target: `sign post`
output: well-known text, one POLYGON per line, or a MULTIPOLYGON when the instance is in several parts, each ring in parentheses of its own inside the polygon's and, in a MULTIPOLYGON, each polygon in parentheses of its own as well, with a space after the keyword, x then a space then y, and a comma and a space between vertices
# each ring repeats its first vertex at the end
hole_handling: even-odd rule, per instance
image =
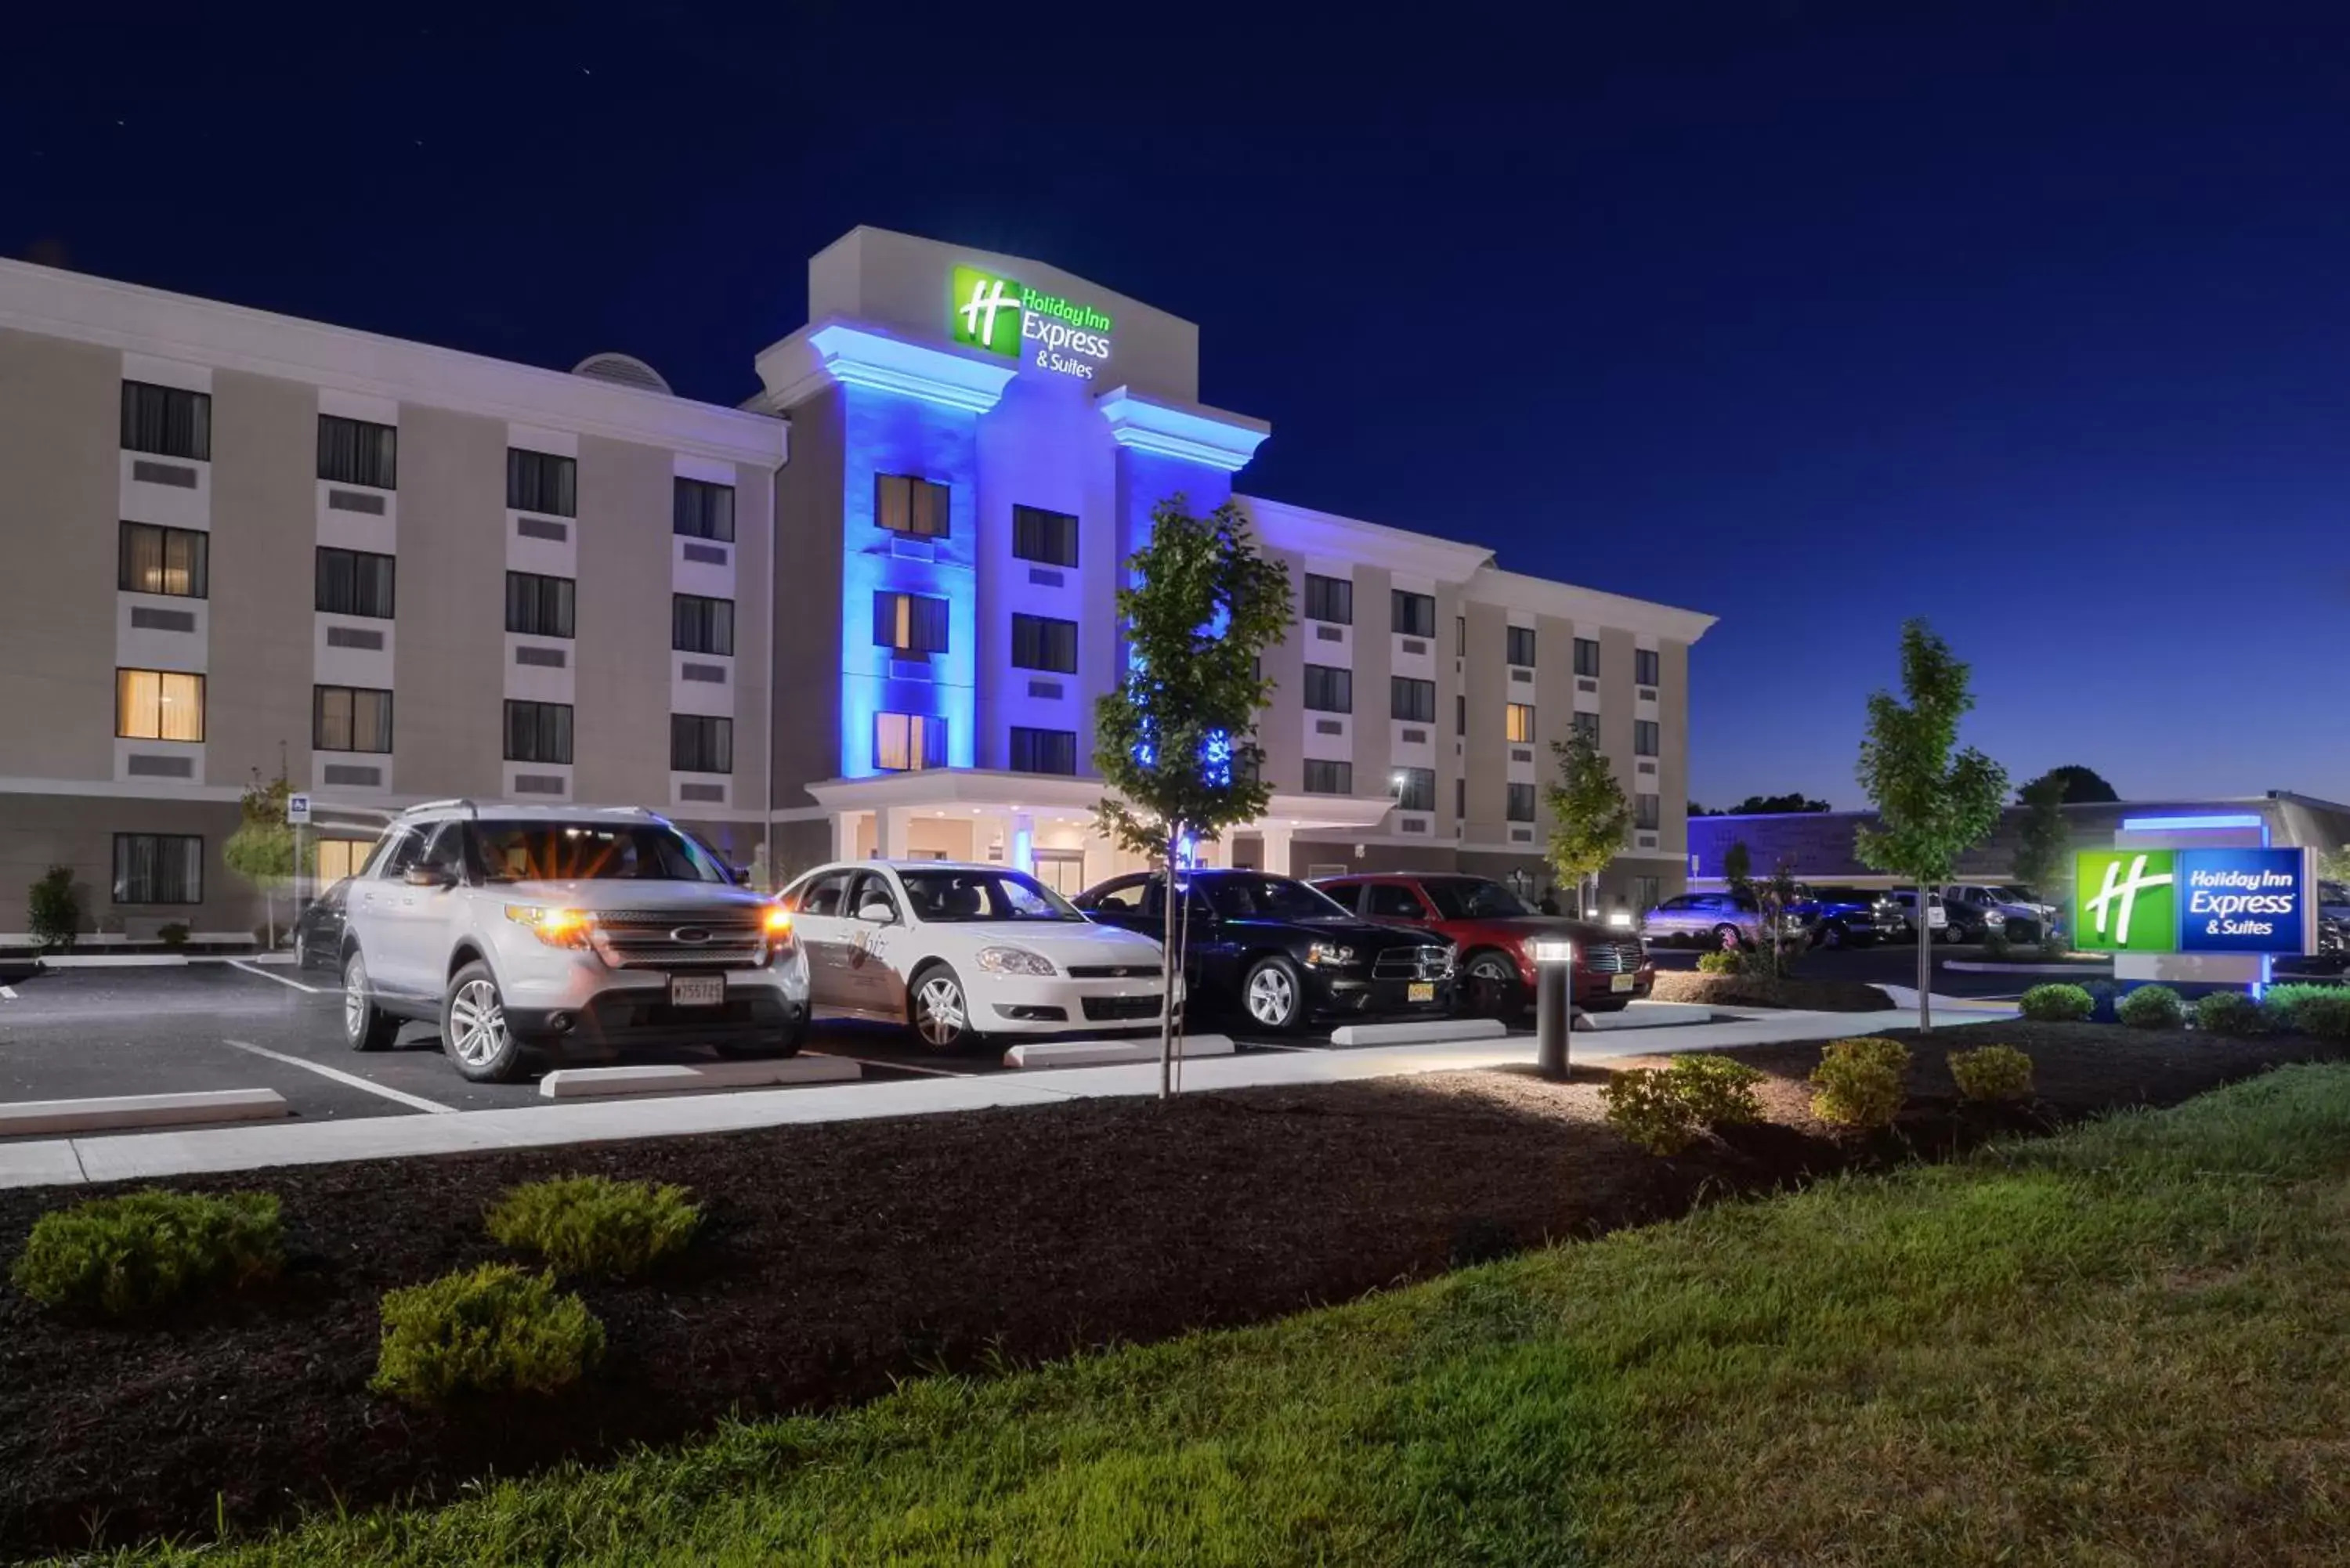
POLYGON ((295 864, 293 876, 296 916, 297 919, 306 905, 305 844, 307 827, 311 824, 312 804, 310 795, 306 793, 293 793, 287 796, 286 821, 293 830, 295 864))

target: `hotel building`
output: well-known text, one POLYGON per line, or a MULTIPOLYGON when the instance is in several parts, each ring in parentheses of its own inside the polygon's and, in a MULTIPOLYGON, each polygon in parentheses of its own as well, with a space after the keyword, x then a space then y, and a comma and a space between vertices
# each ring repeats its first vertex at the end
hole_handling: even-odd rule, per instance
POLYGON ((13 905, 48 865, 72 867, 88 925, 137 939, 175 922, 203 934, 249 929, 261 897, 221 860, 245 784, 281 773, 312 798, 323 877, 346 872, 388 812, 426 797, 655 806, 771 883, 827 857, 888 854, 1011 861, 1070 892, 1133 863, 1093 836, 1092 711, 1120 663, 1114 586, 1159 500, 1180 493, 1196 513, 1234 499, 1297 587, 1299 621, 1266 662, 1276 693, 1259 728, 1274 798, 1265 817, 1208 848, 1209 858, 1308 874, 1385 867, 1460 867, 1540 888, 1550 742, 1592 729, 1637 809, 1600 897, 1642 904, 1685 881, 1688 655, 1711 617, 1503 570, 1489 549, 1236 493, 1268 423, 1198 402, 1198 327, 1045 265, 860 227, 811 259, 807 326, 754 357, 761 392, 735 409, 680 399, 641 361, 606 353, 560 373, 22 264, 0 262, 0 899, 13 905))

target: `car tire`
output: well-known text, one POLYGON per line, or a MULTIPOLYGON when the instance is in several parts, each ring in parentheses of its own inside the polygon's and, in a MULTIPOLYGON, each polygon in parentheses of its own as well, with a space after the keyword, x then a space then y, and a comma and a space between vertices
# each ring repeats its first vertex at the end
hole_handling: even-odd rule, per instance
POLYGON ((1850 933, 1842 923, 1831 922, 1822 928, 1818 945, 1824 949, 1832 950, 1841 949, 1850 942, 1850 933))
POLYGON ((1303 1025, 1307 1012, 1305 986, 1299 968, 1287 957, 1276 954, 1261 958, 1249 967, 1243 977, 1241 991, 1242 1010, 1252 1026, 1268 1033, 1281 1034, 1294 1033, 1303 1025))
POLYGON ((451 979, 441 1007, 441 1031, 444 1052, 462 1075, 472 1082, 505 1083, 514 1081, 523 1071, 524 1045, 505 1017, 502 995, 488 965, 477 959, 462 966, 451 979))
POLYGON ((945 963, 932 963, 917 972, 908 989, 909 1025, 925 1049, 940 1054, 952 1054, 975 1047, 983 1036, 972 1023, 972 1003, 956 971, 945 963))
POLYGON ((801 1051, 808 1031, 808 1015, 806 1008, 797 1009, 785 1025, 769 1034, 723 1040, 716 1044, 717 1054, 733 1059, 783 1059, 795 1056, 801 1051))
POLYGON ((343 974, 345 994, 343 1014, 347 1045, 355 1051, 378 1052, 390 1049, 394 1043, 402 1021, 381 1009, 373 1000, 363 957, 355 946, 344 962, 343 974))
POLYGON ((1468 1012, 1474 1016, 1509 1017, 1523 1009, 1522 982, 1514 964, 1503 952, 1489 949, 1474 953, 1467 960, 1461 970, 1461 995, 1468 1012))
POLYGON ((1715 928, 1713 934, 1714 946, 1721 951, 1735 952, 1745 950, 1748 946, 1735 926, 1725 923, 1715 928))

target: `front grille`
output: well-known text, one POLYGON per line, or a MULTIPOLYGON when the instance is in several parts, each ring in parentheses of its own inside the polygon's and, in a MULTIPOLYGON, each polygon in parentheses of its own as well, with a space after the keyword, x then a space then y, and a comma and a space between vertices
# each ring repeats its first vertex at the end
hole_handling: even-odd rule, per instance
POLYGON ((1584 966, 1589 972, 1599 973, 1636 972, 1647 960, 1644 950, 1636 942, 1600 941, 1590 944, 1584 954, 1584 966))
POLYGON ((1084 1017, 1090 1022, 1119 1021, 1158 1018, 1161 1012, 1160 998, 1156 995, 1131 997, 1087 997, 1083 999, 1084 1017))
POLYGON ((599 913, 593 918, 593 939, 599 956, 614 968, 754 967, 764 962, 764 917, 758 910, 721 909, 620 910, 599 913), (678 937, 680 931, 704 932, 703 940, 678 937))
POLYGON ((1085 965, 1069 965, 1066 971, 1071 978, 1088 979, 1126 979, 1156 978, 1163 972, 1159 964, 1130 964, 1085 965))
POLYGON ((1435 981, 1448 978, 1451 971, 1451 950, 1440 945, 1389 949, 1378 954, 1373 963, 1373 979, 1385 981, 1435 981))

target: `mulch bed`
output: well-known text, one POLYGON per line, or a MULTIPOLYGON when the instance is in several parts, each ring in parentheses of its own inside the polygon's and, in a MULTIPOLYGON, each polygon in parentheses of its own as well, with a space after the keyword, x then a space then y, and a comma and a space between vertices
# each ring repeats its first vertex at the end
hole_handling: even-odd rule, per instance
MULTIPOLYGON (((1804 1078, 1819 1056, 1816 1045, 1760 1045, 1730 1053, 1769 1073, 1766 1122, 1661 1160, 1622 1143, 1600 1124, 1596 1068, 1563 1085, 1507 1071, 1191 1096, 1171 1104, 1113 1101, 493 1155, 296 1168, 170 1184, 190 1189, 266 1189, 283 1199, 292 1254, 287 1275, 269 1290, 133 1328, 66 1321, 0 1289, 0 1551, 28 1553, 107 1543, 212 1531, 217 1499, 233 1528, 249 1528, 307 1507, 452 1495, 466 1479, 692 1436, 729 1411, 753 1415, 869 1398, 909 1372, 999 1366, 1275 1316, 1530 1246, 1673 1217, 1696 1202, 1960 1148, 1999 1131, 2055 1124, 2118 1104, 2169 1104, 2276 1064, 2329 1054, 2312 1044, 2022 1023, 1943 1031, 1920 1051, 1899 1136, 1841 1140, 1810 1117, 1804 1078), (650 1283, 577 1286, 609 1331, 608 1361, 587 1385, 561 1397, 421 1414, 369 1394, 383 1291, 503 1255, 482 1233, 482 1210, 508 1183, 542 1175, 594 1171, 682 1182, 703 1197, 710 1218, 684 1262, 650 1283), (1942 1049, 1999 1042, 2034 1056, 2041 1104, 2004 1114, 1956 1106, 1942 1049)), ((0 1191, 0 1238, 12 1251, 38 1214, 100 1189, 0 1191)))
POLYGON ((1830 1012, 1866 1012, 1889 1010, 1894 1004, 1888 995, 1877 986, 1856 981, 1791 977, 1773 981, 1766 977, 1667 970, 1656 975, 1651 1000, 1733 1007, 1783 1008, 1830 1012))

